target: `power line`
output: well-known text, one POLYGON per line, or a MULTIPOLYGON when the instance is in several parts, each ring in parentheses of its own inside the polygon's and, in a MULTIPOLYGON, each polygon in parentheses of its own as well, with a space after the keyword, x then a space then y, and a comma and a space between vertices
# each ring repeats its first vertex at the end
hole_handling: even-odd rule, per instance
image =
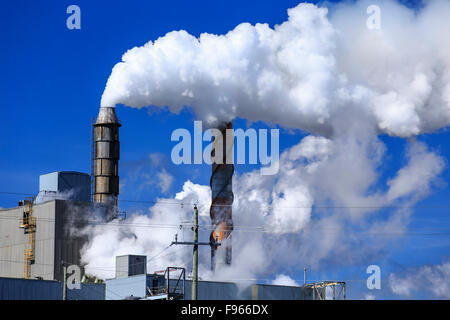
MULTIPOLYGON (((150 228, 162 228, 171 229, 188 228, 194 226, 191 224, 184 224, 152 223, 138 223, 115 221, 110 222, 93 220, 86 220, 82 218, 68 219, 70 221, 79 221, 84 222, 82 226, 73 229, 82 230, 89 226, 94 226, 99 225, 111 227, 127 227, 150 228)), ((416 235, 446 235, 450 234, 450 228, 437 227, 435 228, 430 227, 424 228, 412 228, 410 227, 406 229, 393 229, 389 232, 353 231, 355 234, 378 235, 403 235, 407 234, 416 235), (427 231, 444 231, 440 233, 433 232, 424 232, 427 231), (411 231, 421 231, 421 233, 411 231)), ((305 226, 298 230, 290 232, 278 232, 270 228, 270 226, 265 227, 261 226, 235 226, 224 230, 238 232, 252 232, 271 233, 275 234, 280 233, 297 233, 303 231, 326 231, 330 234, 330 231, 339 231, 344 232, 349 228, 329 227, 311 227, 305 226)), ((201 229, 210 231, 214 230, 214 225, 205 224, 198 227, 201 229)), ((55 222, 57 219, 43 218, 36 217, 37 222, 55 222)), ((14 217, 0 216, 0 220, 11 220, 22 219, 19 217, 14 217)), ((81 233, 80 237, 88 235, 81 233)), ((68 240, 68 238, 63 238, 60 240, 68 240)), ((45 239, 37 239, 40 240, 47 240, 45 239)))
MULTIPOLYGON (((450 204, 432 205, 378 205, 380 206, 372 205, 333 205, 321 205, 307 202, 303 205, 291 206, 283 206, 261 203, 259 207, 278 209, 308 209, 312 208, 323 209, 420 209, 450 209, 450 204)), ((211 203, 202 204, 198 202, 187 202, 161 199, 159 200, 139 200, 119 199, 119 202, 139 203, 150 204, 162 204, 188 206, 193 206, 193 205, 209 207, 211 203)), ((35 194, 26 193, 12 192, 0 191, 0 194, 21 195, 33 195, 35 194)), ((224 204, 213 204, 217 207, 238 207, 237 202, 230 205, 224 204)), ((64 199, 53 199, 56 200, 66 200, 64 199)))
MULTIPOLYGON (((88 226, 95 225, 99 225, 115 227, 138 227, 179 229, 180 227, 187 228, 194 226, 191 224, 187 224, 179 225, 181 224, 158 223, 137 223, 114 221, 109 222, 92 220, 85 220, 82 218, 76 218, 74 219, 68 219, 71 221, 75 220, 84 222, 84 225, 79 228, 73 228, 80 230, 88 226)), ((450 228, 437 227, 435 228, 430 227, 422 228, 412 228, 410 227, 406 229, 392 229, 393 232, 380 232, 360 231, 362 232, 351 230, 357 234, 364 234, 362 233, 371 234, 404 234, 408 232, 412 234, 421 234, 419 233, 413 233, 412 231, 450 231, 450 228)), ((228 231, 245 232, 248 232, 279 233, 267 227, 259 226, 233 226, 235 227, 224 229, 228 231)), ((344 232, 348 228, 330 227, 313 227, 305 226, 298 230, 291 232, 279 232, 282 233, 294 233, 304 231, 340 231, 344 232)), ((199 226, 200 229, 209 231, 214 230, 214 225, 205 224, 199 226)), ((55 219, 35 217, 38 222, 55 222, 55 219)), ((12 220, 21 219, 18 217, 10 217, 0 216, 0 220, 12 220)), ((80 234, 79 237, 86 236, 86 234, 80 234)), ((447 232, 439 233, 440 234, 448 234, 447 232)), ((63 238, 60 240, 67 240, 69 239, 63 238)), ((37 239, 41 241, 46 239, 37 239)))

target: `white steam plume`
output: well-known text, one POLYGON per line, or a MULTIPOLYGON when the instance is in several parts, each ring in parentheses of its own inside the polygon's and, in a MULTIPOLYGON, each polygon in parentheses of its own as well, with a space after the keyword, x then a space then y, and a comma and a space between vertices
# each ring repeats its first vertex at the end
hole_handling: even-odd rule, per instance
MULTIPOLYGON (((395 233, 399 236, 407 229, 411 209, 394 210, 376 217, 380 207, 395 205, 411 207, 429 193, 445 166, 444 159, 421 143, 411 140, 406 151, 406 164, 384 182, 382 162, 386 159, 386 147, 377 136, 380 132, 403 137, 412 136, 447 126, 450 121, 450 0, 431 0, 417 13, 392 1, 376 2, 381 6, 382 23, 380 31, 366 29, 366 9, 373 0, 336 6, 332 11, 309 4, 301 4, 288 11, 289 20, 271 29, 267 24, 241 24, 225 35, 203 34, 196 38, 183 31, 171 32, 155 41, 128 51, 114 68, 102 98, 101 106, 120 104, 138 108, 153 105, 168 108, 176 113, 186 106, 192 107, 198 117, 211 125, 238 117, 306 130, 313 133, 280 155, 280 173, 272 176, 261 176, 258 170, 234 176, 233 233, 233 263, 216 274, 210 274, 209 250, 200 250, 200 274, 203 279, 253 281, 279 275, 278 280, 305 266, 312 269, 338 265, 364 264, 380 257, 386 245, 396 237, 378 237, 377 234, 395 233)), ((86 230, 91 240, 82 254, 88 272, 104 277, 114 276, 114 256, 124 254, 146 254, 151 260, 148 266, 150 272, 170 265, 187 266, 191 263, 192 247, 170 248, 158 255, 172 240, 177 228, 145 228, 138 225, 178 225, 182 220, 191 220, 192 208, 172 205, 166 201, 195 202, 199 204, 202 225, 200 241, 208 241, 210 188, 187 181, 174 199, 162 199, 145 214, 138 215, 121 223, 101 225, 86 230)), ((186 239, 193 239, 188 227, 184 228, 186 239)))
POLYGON ((202 34, 197 38, 182 30, 171 32, 153 42, 128 50, 114 67, 102 97, 101 106, 112 106, 119 104, 139 108, 151 105, 167 107, 176 114, 185 106, 192 107, 199 118, 212 125, 219 121, 239 117, 254 121, 260 120, 292 128, 297 128, 320 134, 330 134, 334 131, 333 119, 345 112, 347 121, 353 121, 350 113, 354 109, 367 114, 367 126, 372 126, 385 133, 400 136, 410 136, 447 126, 450 121, 450 21, 450 0, 427 1, 424 8, 417 13, 391 0, 375 2, 381 9, 381 30, 371 30, 366 27, 367 8, 374 1, 361 1, 355 4, 338 5, 330 14, 327 9, 304 3, 288 10, 288 20, 272 29, 266 24, 251 25, 244 22, 224 35, 202 34))
MULTIPOLYGON (((233 262, 231 266, 223 268, 220 273, 211 274, 209 248, 200 248, 200 274, 203 279, 209 279, 247 283, 270 277, 279 272, 285 273, 306 266, 313 269, 331 265, 366 263, 380 254, 387 244, 396 239, 395 237, 381 238, 377 234, 394 233, 401 237, 407 225, 410 214, 408 210, 393 211, 387 218, 380 216, 376 223, 368 223, 380 207, 389 205, 412 206, 430 191, 431 185, 444 168, 443 159, 418 142, 412 142, 407 153, 407 163, 384 185, 379 182, 379 163, 384 157, 384 149, 381 141, 355 141, 355 137, 334 141, 321 137, 307 136, 296 145, 280 154, 280 174, 272 176, 261 176, 258 170, 234 176, 233 184, 235 197, 233 212, 235 228, 233 232, 233 262), (412 183, 404 179, 406 171, 411 177, 422 176, 421 183, 412 183), (374 145, 378 144, 378 157, 373 156, 374 145), (324 204, 329 204, 338 208, 319 208, 324 204), (345 162, 346 158, 352 159, 352 166, 345 162), (365 235, 366 241, 361 243, 361 234, 365 235)), ((187 181, 174 199, 162 199, 150 209, 149 214, 138 214, 124 221, 90 227, 87 231, 90 240, 83 253, 87 272, 104 277, 114 277, 114 256, 126 254, 144 254, 153 259, 149 262, 148 271, 160 270, 170 265, 185 266, 190 270, 193 250, 189 247, 171 247, 158 256, 173 240, 175 232, 179 233, 179 240, 191 241, 192 233, 188 225, 179 231, 178 227, 184 220, 192 221, 192 205, 174 205, 173 202, 198 203, 200 214, 200 241, 208 241, 210 230, 209 208, 211 197, 209 186, 203 186, 187 181)))

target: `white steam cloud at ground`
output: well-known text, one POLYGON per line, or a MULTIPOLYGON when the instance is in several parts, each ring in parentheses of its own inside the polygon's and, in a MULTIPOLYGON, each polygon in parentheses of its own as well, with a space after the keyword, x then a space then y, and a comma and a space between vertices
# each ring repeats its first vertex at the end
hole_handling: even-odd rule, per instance
MULTIPOLYGON (((233 181, 235 200, 233 206, 233 213, 235 228, 233 232, 233 263, 216 274, 209 273, 209 248, 200 249, 200 274, 203 279, 230 280, 245 282, 268 278, 281 267, 286 271, 307 267, 318 268, 326 261, 337 266, 345 264, 370 263, 394 237, 381 238, 376 235, 392 232, 400 236, 406 230, 410 211, 404 209, 396 211, 390 216, 375 223, 367 223, 379 206, 400 205, 411 206, 426 195, 444 167, 443 159, 418 142, 411 143, 407 155, 408 162, 387 182, 386 190, 372 190, 378 179, 377 170, 384 153, 382 149, 377 157, 373 157, 373 143, 379 144, 378 148, 383 149, 383 145, 378 140, 367 144, 360 141, 332 141, 323 137, 307 136, 297 145, 284 151, 280 157, 280 171, 278 175, 264 176, 257 170, 240 175, 236 174, 233 181), (328 203, 345 209, 312 208, 314 202, 319 205, 328 203), (348 165, 348 158, 352 159, 352 166, 348 165), (366 240, 361 242, 361 233, 366 240), (422 177, 417 182, 414 177, 422 177)), ((180 246, 167 247, 178 233, 179 240, 192 241, 191 222, 180 230, 179 226, 186 221, 192 221, 192 206, 187 204, 198 203, 200 216, 200 241, 208 241, 210 230, 209 208, 211 197, 209 186, 203 186, 187 181, 173 199, 161 199, 149 209, 149 214, 137 214, 126 220, 91 226, 85 231, 91 239, 83 254, 87 272, 108 278, 114 276, 115 256, 127 254, 145 254, 149 257, 148 271, 160 270, 168 266, 190 266, 193 248, 180 246)))
MULTIPOLYGON (((412 210, 404 208, 390 210, 388 215, 376 216, 382 206, 412 206, 431 192, 446 164, 440 155, 415 139, 416 135, 446 127, 450 119, 450 1, 430 1, 417 13, 393 1, 362 1, 351 4, 339 4, 329 10, 310 4, 301 4, 288 10, 288 20, 272 28, 265 24, 241 24, 225 35, 201 34, 198 39, 184 31, 173 31, 154 41, 127 51, 110 75, 101 102, 102 106, 122 105, 137 108, 153 105, 168 108, 176 114, 186 107, 192 108, 198 118, 213 126, 222 121, 238 117, 303 130, 311 134, 281 153, 278 175, 264 176, 257 170, 240 174, 238 165, 233 180, 234 203, 233 264, 215 275, 209 271, 209 248, 200 249, 200 276, 204 279, 250 282, 263 279, 276 284, 291 285, 301 281, 290 278, 289 273, 309 268, 361 264, 365 267, 384 254, 384 248, 397 237, 377 237, 378 234, 394 233, 399 236, 407 229, 412 210), (405 154, 405 165, 384 182, 382 163, 389 154, 385 146, 377 136, 381 133, 410 138, 405 154), (373 3, 381 7, 381 30, 368 30, 366 8, 373 3)), ((210 229, 209 207, 211 199, 209 187, 186 181, 174 198, 161 199, 144 214, 136 214, 128 219, 90 227, 84 231, 91 240, 82 252, 87 272, 106 278, 114 276, 115 255, 144 254, 149 257, 148 272, 170 266, 190 266, 193 248, 180 246, 167 247, 178 231, 178 239, 192 240, 191 226, 179 227, 184 221, 192 221, 192 206, 180 203, 198 203, 201 223, 200 241, 208 241, 210 229)), ((168 171, 161 171, 161 191, 174 181, 168 171)))

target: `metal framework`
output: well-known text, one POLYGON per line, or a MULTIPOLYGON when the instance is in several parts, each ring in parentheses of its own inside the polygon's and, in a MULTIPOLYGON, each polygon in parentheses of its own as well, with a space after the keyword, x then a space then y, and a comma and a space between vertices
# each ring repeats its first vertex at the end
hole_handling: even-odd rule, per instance
POLYGON ((164 280, 164 282, 157 286, 147 287, 147 295, 146 299, 154 300, 158 299, 173 300, 185 300, 185 268, 179 267, 168 267, 164 270, 154 272, 155 275, 159 274, 163 274, 162 277, 164 280), (171 272, 181 271, 178 276, 172 280, 176 280, 175 286, 171 286, 170 281, 170 276, 171 272))
POLYGON ((184 300, 185 294, 185 268, 177 267, 167 267, 165 274, 167 277, 166 286, 167 300, 184 300), (170 283, 170 271, 175 271, 177 270, 181 271, 179 275, 176 279, 177 280, 175 286, 171 288, 170 283), (181 280, 182 284, 179 284, 181 280))
POLYGON ((303 285, 306 287, 312 288, 313 296, 313 300, 327 300, 327 288, 330 288, 332 293, 331 300, 346 300, 346 283, 341 281, 323 281, 321 282, 317 282, 303 285))
POLYGON ((27 246, 24 251, 24 268, 23 276, 26 280, 31 277, 31 266, 35 261, 35 247, 36 225, 36 217, 32 217, 33 209, 33 199, 31 198, 24 201, 24 206, 25 206, 22 219, 21 218, 19 228, 24 229, 24 234, 27 234, 28 236, 27 246))

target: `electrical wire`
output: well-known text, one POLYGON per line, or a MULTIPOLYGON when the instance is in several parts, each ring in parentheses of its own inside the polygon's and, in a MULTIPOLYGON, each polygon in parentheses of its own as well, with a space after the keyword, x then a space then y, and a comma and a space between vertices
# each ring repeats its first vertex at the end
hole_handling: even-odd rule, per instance
MULTIPOLYGON (((303 204, 305 205, 289 206, 283 206, 267 204, 260 204, 260 206, 264 208, 285 209, 306 209, 311 208, 334 209, 415 209, 419 208, 424 209, 450 209, 450 204, 434 205, 387 205, 383 206, 365 205, 352 205, 346 206, 324 205, 320 205, 308 203, 303 204)), ((139 200, 119 199, 119 202, 137 203, 150 204, 162 204, 186 206, 195 206, 193 205, 209 207, 211 204, 210 202, 206 204, 200 204, 197 202, 184 202, 181 200, 178 201, 161 199, 156 201, 154 200, 139 200)), ((21 195, 34 195, 29 193, 12 192, 0 191, 0 194, 21 195)), ((234 203, 230 205, 222 204, 216 204, 213 206, 222 207, 228 207, 230 206, 235 207, 239 204, 234 203)))
MULTIPOLYGON (((179 229, 181 224, 157 223, 137 223, 118 221, 119 222, 113 221, 109 222, 94 220, 86 220, 82 218, 76 218, 69 221, 77 221, 84 222, 82 226, 74 229, 82 229, 88 226, 94 226, 99 225, 111 227, 123 227, 154 228, 179 229)), ((409 227, 410 228, 392 229, 392 232, 362 232, 354 231, 355 234, 366 235, 446 235, 450 235, 450 228, 438 227, 413 228, 409 227)), ((265 227, 261 226, 233 226, 233 228, 226 229, 234 232, 253 233, 257 232, 266 233, 271 233, 276 234, 276 232, 270 229, 270 226, 265 227)), ((317 227, 310 227, 306 226, 295 232, 288 232, 291 233, 297 233, 303 231, 327 232, 329 234, 343 232, 345 232, 348 228, 317 227)), ((200 230, 210 231, 214 229, 214 225, 205 224, 198 226, 200 230)), ((22 217, 14 216, 0 216, 0 220, 20 220, 22 217)), ((55 222, 56 219, 35 217, 37 222, 55 222)), ((182 229, 192 228, 193 224, 186 224, 181 225, 182 229)))

